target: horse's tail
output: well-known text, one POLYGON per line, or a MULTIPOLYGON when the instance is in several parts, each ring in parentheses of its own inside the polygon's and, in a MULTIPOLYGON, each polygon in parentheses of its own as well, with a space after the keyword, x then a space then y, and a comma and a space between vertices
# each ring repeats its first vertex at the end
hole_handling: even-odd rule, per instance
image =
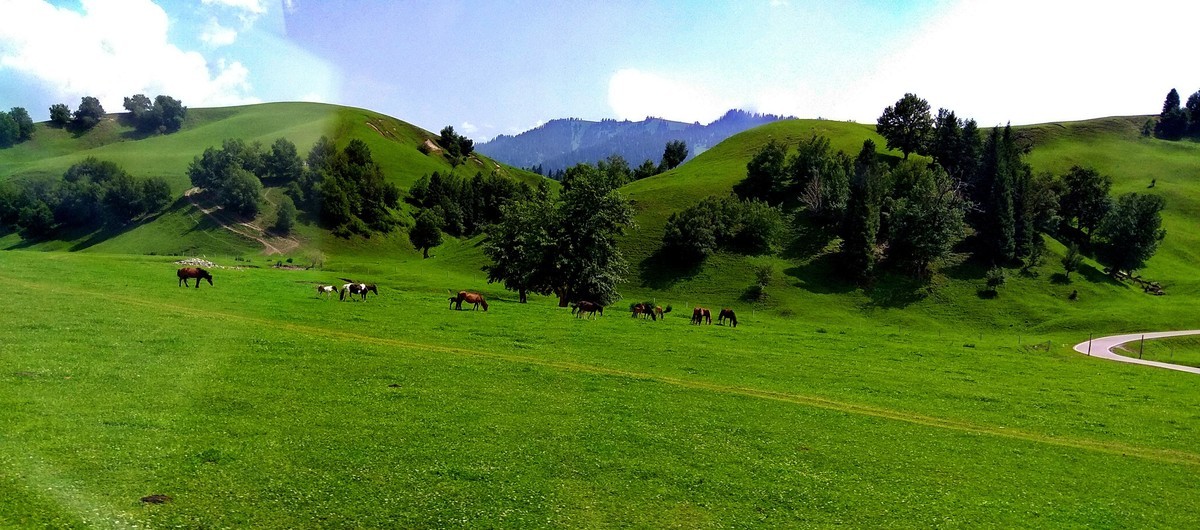
MULTIPOLYGON (((345 296, 348 289, 341 289, 343 290, 338 290, 339 294, 339 300, 345 301, 345 296)), ((335 290, 337 290, 336 287, 335 290)))

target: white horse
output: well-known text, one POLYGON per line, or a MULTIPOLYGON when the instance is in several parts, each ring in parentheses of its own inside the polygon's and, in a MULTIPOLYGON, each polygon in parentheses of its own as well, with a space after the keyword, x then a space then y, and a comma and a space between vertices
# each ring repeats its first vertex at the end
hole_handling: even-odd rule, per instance
POLYGON ((317 296, 327 295, 331 296, 335 293, 341 295, 337 287, 333 285, 318 285, 316 288, 317 296))

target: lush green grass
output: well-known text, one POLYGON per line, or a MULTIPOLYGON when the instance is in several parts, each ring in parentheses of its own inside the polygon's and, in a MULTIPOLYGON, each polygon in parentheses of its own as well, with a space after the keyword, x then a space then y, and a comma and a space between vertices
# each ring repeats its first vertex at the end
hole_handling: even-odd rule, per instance
POLYGON ((680 314, 659 322, 635 320, 618 311, 593 321, 577 320, 542 297, 524 305, 433 258, 380 270, 288 271, 270 269, 216 270, 215 287, 177 288, 169 259, 85 254, 0 252, 0 280, 14 292, 0 325, 0 526, 84 525, 93 526, 670 526, 674 527, 848 525, 1194 526, 1200 522, 1186 502, 1200 493, 1195 376, 1092 361, 1069 351, 1061 333, 1018 338, 1015 333, 895 328, 867 315, 828 314, 813 306, 803 320, 751 312, 738 328, 690 326, 680 314), (346 275, 381 284, 381 295, 362 303, 316 299, 311 285, 346 275), (487 313, 446 311, 446 288, 481 288, 494 303, 487 313), (175 497, 170 504, 143 507, 137 499, 157 492, 175 497), (1049 350, 1028 345, 1050 339, 1049 350))
POLYGON ((1172 337, 1127 343, 1121 346, 1124 351, 1119 353, 1133 357, 1188 366, 1200 367, 1200 338, 1193 336, 1185 336, 1183 337, 1172 337))

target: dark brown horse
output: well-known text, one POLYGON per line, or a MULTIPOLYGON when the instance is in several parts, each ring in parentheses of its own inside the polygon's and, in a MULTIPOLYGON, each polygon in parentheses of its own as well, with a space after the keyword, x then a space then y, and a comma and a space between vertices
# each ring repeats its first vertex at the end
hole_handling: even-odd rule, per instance
POLYGON ((188 279, 196 279, 196 283, 195 287, 198 288, 200 284, 201 279, 207 280, 211 287, 213 284, 213 279, 210 273, 203 268, 193 267, 185 267, 178 269, 177 274, 180 286, 189 286, 187 282, 188 279))
POLYGON ((597 303, 586 301, 580 301, 573 307, 572 311, 575 313, 577 318, 582 318, 586 312, 589 316, 589 318, 594 316, 598 313, 603 317, 603 306, 597 303))
POLYGON ((473 304, 473 310, 478 309, 481 305, 485 313, 488 309, 488 305, 483 296, 477 293, 466 291, 460 291, 457 295, 449 298, 451 307, 460 310, 462 309, 462 303, 465 302, 473 304))
POLYGON ((694 324, 699 325, 703 323, 710 324, 710 326, 712 322, 710 309, 699 307, 694 307, 691 323, 694 324))
POLYGON ((732 309, 724 308, 720 310, 718 318, 718 324, 722 325, 727 320, 729 321, 731 326, 737 328, 737 318, 735 313, 732 309))

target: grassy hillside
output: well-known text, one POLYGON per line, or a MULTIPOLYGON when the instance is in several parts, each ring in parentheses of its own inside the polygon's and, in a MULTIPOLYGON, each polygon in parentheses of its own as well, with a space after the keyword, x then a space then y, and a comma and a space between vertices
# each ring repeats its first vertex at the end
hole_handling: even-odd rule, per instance
MULTIPOLYGON (((190 109, 183 130, 169 135, 142 135, 124 123, 121 115, 110 115, 92 130, 79 134, 40 123, 32 140, 0 151, 0 179, 58 178, 69 166, 91 156, 116 162, 136 177, 164 177, 178 198, 190 185, 186 170, 191 161, 208 147, 219 147, 222 141, 232 137, 260 143, 266 148, 280 136, 294 142, 303 157, 320 136, 328 136, 340 147, 355 139, 366 141, 388 180, 406 189, 421 176, 436 171, 466 175, 496 171, 532 185, 544 179, 534 174, 499 164, 483 156, 472 156, 464 165, 454 169, 443 156, 422 154, 416 147, 436 135, 386 115, 360 109, 313 103, 272 103, 237 107, 190 109)), ((159 217, 115 233, 84 234, 68 240, 37 243, 31 247, 46 250, 68 249, 113 252, 176 254, 208 253, 225 254, 256 253, 263 247, 255 241, 222 230, 182 198, 159 217)), ((336 239, 313 227, 300 228, 306 249, 326 252, 403 251, 408 248, 406 238, 385 236, 366 240, 336 239)), ((0 237, 0 248, 26 248, 14 233, 0 237)), ((272 208, 257 223, 267 227, 274 217, 272 208)))

